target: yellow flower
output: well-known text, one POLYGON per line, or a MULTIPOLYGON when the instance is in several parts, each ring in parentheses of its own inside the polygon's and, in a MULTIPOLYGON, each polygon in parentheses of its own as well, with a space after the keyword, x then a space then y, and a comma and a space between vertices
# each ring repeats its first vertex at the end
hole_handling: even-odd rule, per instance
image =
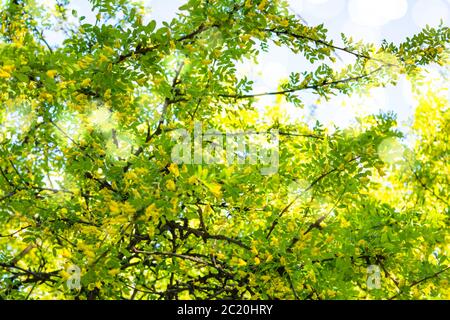
POLYGON ((254 260, 256 265, 259 265, 260 263, 260 259, 257 257, 255 257, 254 260))
POLYGON ((90 85, 91 81, 91 79, 84 79, 81 83, 81 87, 88 87, 90 85))
POLYGON ((216 255, 219 260, 222 260, 226 258, 226 257, 223 253, 219 252, 216 254, 216 255))
POLYGON ((251 35, 249 34, 244 34, 246 35, 242 35, 241 38, 242 41, 247 42, 251 37, 251 35))
POLYGON ((15 66, 13 65, 5 65, 1 68, 5 71, 9 73, 10 73, 15 70, 15 66))
POLYGON ((258 9, 262 11, 263 11, 267 4, 267 0, 262 0, 258 6, 258 9))
POLYGON ((138 179, 137 175, 135 175, 137 174, 131 171, 128 171, 128 172, 124 174, 125 179, 133 180, 133 181, 138 179))
POLYGON ((170 164, 168 168, 170 172, 171 172, 176 176, 174 177, 178 177, 180 175, 179 170, 177 164, 173 163, 171 164, 170 164))
POLYGON ((173 180, 168 180, 166 183, 166 188, 171 191, 175 191, 176 190, 176 186, 173 180))
POLYGON ((66 258, 70 258, 72 255, 70 251, 68 249, 64 248, 62 251, 62 256, 66 258))
POLYGON ((103 54, 100 54, 99 59, 99 61, 100 63, 108 61, 108 57, 103 54))
POLYGON ((216 183, 212 183, 208 185, 209 190, 213 193, 214 196, 219 197, 221 196, 221 185, 216 183))
POLYGON ((105 46, 104 49, 107 53, 111 55, 114 54, 114 50, 110 47, 109 46, 105 46))
POLYGON ((240 266, 245 266, 247 265, 246 261, 240 258, 239 258, 237 262, 237 265, 240 266))
POLYGON ((145 218, 148 219, 151 217, 155 220, 156 219, 157 219, 159 215, 159 211, 155 204, 153 203, 146 208, 145 213, 145 218))
POLYGON ((49 93, 44 92, 40 94, 40 98, 48 102, 52 102, 53 100, 53 95, 52 95, 49 93))
POLYGON ((329 289, 327 291, 327 295, 330 297, 335 297, 336 295, 336 291, 329 289))
POLYGON ((104 94, 105 99, 110 99, 111 97, 111 89, 107 89, 104 94))
POLYGON ((57 71, 55 70, 48 70, 46 73, 47 76, 53 79, 56 75, 57 73, 57 71))
POLYGON ((0 78, 10 78, 11 76, 11 74, 1 69, 0 70, 0 78))
POLYGON ((88 248, 85 248, 87 249, 83 251, 84 253, 87 257, 92 259, 95 258, 95 253, 92 249, 88 248))
POLYGON ((129 203, 127 202, 122 205, 122 212, 126 215, 130 216, 134 214, 136 211, 136 209, 129 203))
POLYGON ((109 206, 110 212, 114 215, 116 215, 120 213, 121 211, 119 205, 116 201, 111 201, 110 205, 109 206))
POLYGON ((289 21, 285 19, 284 19, 280 21, 280 25, 284 27, 287 27, 289 25, 289 21))
POLYGON ((341 227, 346 228, 350 226, 350 223, 344 218, 342 218, 340 224, 341 227))
POLYGON ((197 182, 197 178, 194 174, 194 176, 192 176, 188 179, 188 183, 193 185, 194 184, 197 182))
POLYGON ((65 280, 69 279, 71 276, 67 271, 63 270, 62 269, 59 273, 61 277, 65 280))

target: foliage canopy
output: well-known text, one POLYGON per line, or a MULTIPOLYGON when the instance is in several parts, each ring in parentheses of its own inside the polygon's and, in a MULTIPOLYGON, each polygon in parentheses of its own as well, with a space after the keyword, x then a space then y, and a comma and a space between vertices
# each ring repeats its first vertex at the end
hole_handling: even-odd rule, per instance
POLYGON ((450 116, 447 92, 424 77, 426 65, 437 64, 447 73, 450 32, 447 26, 429 27, 398 45, 386 42, 379 47, 342 36, 344 46, 340 47, 327 38, 325 26, 307 26, 291 13, 283 1, 251 0, 188 0, 176 18, 158 27, 154 20, 144 24, 142 6, 125 1, 91 0, 97 21, 91 25, 67 9, 68 0, 57 1, 57 7, 47 8, 38 1, 9 0, 2 7, 0 40, 0 297, 4 299, 214 299, 218 298, 273 299, 448 298, 450 239, 449 231, 450 116), (301 121, 291 121, 281 106, 289 102, 302 109, 302 93, 310 91, 322 98, 360 93, 371 88, 395 84, 402 75, 412 82, 419 102, 412 127, 416 142, 410 147, 403 146, 393 113, 365 117, 351 127, 330 132, 319 123, 312 127, 301 121), (279 162, 276 174, 261 175, 261 164, 175 164, 170 155, 176 142, 170 134, 177 128, 192 130, 196 121, 222 132, 266 132, 279 130, 279 162), (309 71, 298 70, 271 92, 254 92, 252 80, 237 75, 237 63, 269 50, 271 44, 286 47, 310 61, 309 71), (367 266, 378 265, 381 273, 381 288, 369 290, 367 283, 367 266), (59 48, 47 43, 43 30, 63 29, 67 38, 59 48), (68 290, 69 265, 80 267, 81 290, 68 290), (254 106, 258 98, 266 95, 277 96, 277 103, 262 111, 254 106), (354 62, 338 69, 334 54, 352 55, 354 62))

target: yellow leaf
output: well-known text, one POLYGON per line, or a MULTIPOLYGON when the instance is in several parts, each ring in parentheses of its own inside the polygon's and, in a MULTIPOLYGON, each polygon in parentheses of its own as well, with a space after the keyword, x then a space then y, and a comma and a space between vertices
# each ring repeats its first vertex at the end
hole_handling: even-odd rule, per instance
POLYGON ((108 271, 108 273, 109 275, 113 276, 117 275, 120 271, 120 269, 118 268, 114 269, 112 269, 108 271))
POLYGON ((57 71, 55 70, 48 70, 46 73, 47 76, 53 79, 56 75, 57 73, 57 71))

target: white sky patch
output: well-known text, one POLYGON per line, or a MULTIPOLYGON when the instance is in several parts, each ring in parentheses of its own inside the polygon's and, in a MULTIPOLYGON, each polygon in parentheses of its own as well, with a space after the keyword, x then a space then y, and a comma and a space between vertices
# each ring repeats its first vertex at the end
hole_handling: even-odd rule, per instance
POLYGON ((417 101, 414 97, 412 90, 412 86, 411 81, 407 79, 404 75, 401 75, 400 79, 398 86, 400 87, 402 95, 401 96, 405 103, 412 106, 417 106, 417 101))
MULTIPOLYGON (((355 118, 355 115, 352 110, 336 103, 331 103, 332 99, 329 102, 321 103, 317 106, 315 113, 315 119, 319 120, 324 126, 330 130, 330 133, 334 131, 334 127, 335 125, 342 128, 349 126, 355 118)), ((312 122, 315 123, 315 121, 312 122)))
POLYGON ((367 94, 360 95, 356 95, 352 96, 349 100, 349 105, 357 116, 367 116, 374 113, 378 112, 380 110, 386 110, 388 102, 388 97, 387 99, 386 91, 382 88, 371 88, 367 94))
POLYGON ((56 172, 52 172, 50 173, 44 177, 43 181, 45 185, 46 188, 59 189, 61 189, 61 186, 64 180, 63 176, 60 174, 56 172))
POLYGON ((440 0, 419 0, 414 4, 411 15, 414 22, 418 27, 423 28, 427 25, 436 26, 441 18, 444 22, 444 24, 448 24, 449 20, 449 10, 448 5, 444 2, 440 0))
POLYGON ((276 91, 281 81, 288 78, 289 74, 287 70, 286 66, 279 62, 273 61, 275 62, 270 62, 266 64, 263 64, 262 70, 257 74, 260 76, 263 85, 266 91, 276 91))
POLYGON ((330 0, 305 0, 308 2, 314 4, 324 4, 330 2, 330 0))
POLYGON ((158 26, 162 26, 162 22, 165 21, 170 22, 180 12, 178 8, 187 2, 183 0, 169 0, 171 1, 163 0, 142 0, 142 2, 149 13, 144 15, 143 22, 145 24, 149 23, 151 20, 155 20, 158 26))
POLYGON ((408 2, 405 0, 379 0, 375 1, 365 0, 348 0, 348 10, 350 17, 356 24, 374 27, 381 26, 392 20, 400 19, 407 13, 408 7, 408 2))
POLYGON ((299 14, 303 12, 304 6, 304 1, 302 0, 290 0, 286 1, 288 2, 290 7, 294 12, 299 13, 299 14))
POLYGON ((333 130, 335 125, 342 128, 350 125, 356 122, 356 117, 364 117, 372 114, 376 114, 382 111, 387 111, 387 109, 389 99, 384 88, 371 88, 368 93, 360 94, 354 94, 350 96, 337 96, 332 98, 328 101, 322 100, 317 106, 315 113, 315 117, 327 127, 328 129, 333 130))
MULTIPOLYGON (((263 114, 268 106, 273 106, 275 103, 275 96, 261 96, 256 99, 254 105, 255 109, 261 114, 263 114)), ((255 90, 255 92, 261 92, 265 89, 261 87, 256 87, 255 90)))
POLYGON ((305 121, 305 118, 307 114, 307 110, 304 108, 297 107, 291 103, 285 102, 281 105, 289 116, 288 120, 287 118, 286 124, 294 124, 299 122, 300 121, 305 121))
POLYGON ((85 18, 82 22, 83 24, 87 23, 91 24, 95 24, 96 20, 96 15, 92 10, 92 5, 89 0, 79 0, 75 1, 71 1, 69 7, 69 15, 70 17, 72 15, 71 11, 72 9, 77 11, 78 17, 85 16, 85 18))
POLYGON ((346 1, 344 0, 308 0, 304 2, 304 8, 303 10, 307 11, 309 16, 316 18, 312 23, 317 23, 316 19, 328 19, 333 18, 337 16, 345 9, 346 1))
MULTIPOLYGON (((351 21, 347 21, 342 25, 341 31, 348 37, 352 37, 354 41, 359 41, 361 40, 367 43, 379 43, 381 40, 381 36, 380 29, 378 28, 371 27, 360 25, 356 23, 351 21)), ((353 57, 347 57, 350 56, 344 53, 339 53, 342 58, 347 59, 353 59, 353 57)))
POLYGON ((249 79, 255 79, 257 76, 258 71, 259 67, 258 65, 247 59, 239 63, 238 61, 236 64, 236 70, 237 70, 236 74, 237 78, 242 79, 240 78, 246 77, 249 79))

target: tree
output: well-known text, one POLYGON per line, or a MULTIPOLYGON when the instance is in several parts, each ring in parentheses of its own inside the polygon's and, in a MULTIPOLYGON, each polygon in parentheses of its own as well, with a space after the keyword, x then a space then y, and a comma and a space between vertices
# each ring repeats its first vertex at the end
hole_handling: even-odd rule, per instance
POLYGON ((449 112, 447 95, 433 82, 424 80, 424 67, 431 64, 448 65, 449 27, 427 28, 399 45, 385 42, 379 47, 354 41, 344 36, 341 48, 328 39, 324 25, 307 26, 291 13, 283 1, 249 0, 188 0, 178 17, 158 28, 155 20, 144 25, 141 6, 124 1, 91 0, 97 21, 90 25, 67 10, 68 1, 61 1, 51 10, 34 1, 10 0, 3 4, 0 51, 0 80, 2 108, 0 112, 0 296, 4 299, 209 299, 226 298, 265 299, 448 298, 449 262, 449 112), (313 128, 300 121, 287 123, 280 104, 290 102, 302 109, 302 93, 308 90, 323 98, 363 92, 367 89, 396 83, 401 74, 413 81, 420 102, 412 128, 417 139, 413 148, 402 145, 394 114, 380 114, 361 119, 355 126, 330 132, 319 123, 313 128), (250 80, 236 76, 236 62, 256 58, 273 42, 307 58, 315 71, 292 72, 290 78, 269 92, 254 92, 250 80), (68 37, 58 48, 47 43, 44 30, 62 27, 68 37), (263 112, 254 107, 257 97, 275 95, 278 102, 263 112), (354 63, 338 70, 333 60, 336 53, 354 56, 354 63), (191 136, 200 127, 228 134, 227 138, 215 133, 191 136), (173 157, 175 148, 184 147, 183 158, 173 157), (371 286, 372 276, 380 276, 381 286, 371 286), (243 142, 257 149, 242 149, 243 142), (73 281, 79 274, 80 286, 73 281))

